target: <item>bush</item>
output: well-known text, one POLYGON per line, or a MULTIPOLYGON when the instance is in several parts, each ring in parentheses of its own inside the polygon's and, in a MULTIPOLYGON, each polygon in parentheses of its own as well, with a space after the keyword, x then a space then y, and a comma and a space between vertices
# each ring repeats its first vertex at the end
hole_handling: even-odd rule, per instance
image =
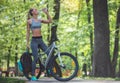
POLYGON ((120 81, 120 76, 119 78, 115 78, 116 81, 120 81))
POLYGON ((16 79, 14 78, 10 78, 0 77, 0 83, 25 83, 25 81, 23 80, 16 79))

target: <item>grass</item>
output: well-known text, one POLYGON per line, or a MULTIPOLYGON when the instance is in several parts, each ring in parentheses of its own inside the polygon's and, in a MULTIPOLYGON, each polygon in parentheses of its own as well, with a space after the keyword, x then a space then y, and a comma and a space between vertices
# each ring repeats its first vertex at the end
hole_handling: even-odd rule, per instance
POLYGON ((0 77, 0 83, 25 83, 25 81, 23 80, 12 78, 0 77))

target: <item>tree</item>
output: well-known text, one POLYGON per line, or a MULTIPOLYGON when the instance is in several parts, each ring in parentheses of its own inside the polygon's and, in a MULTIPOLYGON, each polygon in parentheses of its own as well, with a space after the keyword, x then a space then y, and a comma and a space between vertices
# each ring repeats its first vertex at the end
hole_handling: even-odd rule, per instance
POLYGON ((57 35, 57 28, 59 19, 60 11, 60 0, 54 0, 55 5, 54 8, 55 16, 53 17, 54 23, 52 25, 51 32, 51 36, 50 45, 54 40, 58 40, 57 35))
MULTIPOLYGON (((88 14, 87 12, 88 22, 89 26, 88 27, 90 30, 90 43, 91 55, 91 59, 90 57, 91 60, 91 64, 92 62, 93 57, 92 59, 93 55, 93 28, 90 26, 91 22, 91 11, 90 4, 90 0, 86 0, 87 10, 88 14)), ((90 65, 89 64, 89 66, 90 66, 90 65)), ((90 71, 90 68, 89 69, 90 71)))
POLYGON ((116 70, 115 72, 116 68, 118 56, 119 46, 119 35, 120 21, 120 6, 117 13, 116 25, 115 32, 114 48, 113 57, 112 61, 112 65, 113 73, 112 71, 113 75, 114 77, 116 72, 116 70))
POLYGON ((93 7, 94 23, 94 34, 95 36, 94 41, 94 45, 93 60, 93 75, 97 77, 106 77, 111 76, 111 71, 112 73, 111 66, 110 55, 109 46, 110 42, 109 44, 110 36, 109 37, 110 33, 109 28, 108 13, 107 0, 93 0, 93 7))
MULTIPOLYGON (((59 20, 60 8, 60 0, 54 0, 54 3, 55 5, 53 9, 54 9, 55 16, 53 17, 53 21, 54 21, 52 25, 51 31, 51 35, 50 44, 54 41, 57 41, 58 40, 57 35, 57 28, 59 20)), ((59 75, 61 76, 61 71, 59 65, 55 62, 54 61, 55 64, 53 65, 57 67, 57 70, 56 70, 59 75)), ((47 71, 48 75, 49 77, 49 73, 47 71)), ((49 32, 49 31, 48 30, 48 32, 49 32)), ((48 36, 49 36, 49 35, 48 34, 48 36)), ((54 55, 54 52, 53 53, 54 55)))

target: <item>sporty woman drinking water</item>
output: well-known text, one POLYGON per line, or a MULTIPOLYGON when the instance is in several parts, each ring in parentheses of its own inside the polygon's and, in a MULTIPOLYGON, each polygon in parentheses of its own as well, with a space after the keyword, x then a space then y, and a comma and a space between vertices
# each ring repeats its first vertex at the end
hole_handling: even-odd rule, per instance
MULTIPOLYGON (((32 33, 32 37, 31 44, 32 54, 34 58, 34 59, 32 63, 32 76, 31 80, 35 81, 36 80, 38 79, 35 77, 35 72, 36 64, 38 57, 38 45, 39 45, 41 49, 45 52, 46 51, 48 47, 46 45, 43 41, 42 39, 41 26, 42 23, 46 23, 47 24, 52 22, 52 20, 46 8, 42 9, 42 11, 46 14, 48 19, 47 20, 39 19, 38 18, 38 14, 39 14, 37 9, 33 8, 29 10, 27 24, 27 32, 26 36, 27 42, 27 48, 29 48, 30 44, 29 46, 30 31, 31 29, 32 33), (31 15, 31 19, 30 17, 31 15)), ((45 53, 48 54, 48 52, 45 53)))

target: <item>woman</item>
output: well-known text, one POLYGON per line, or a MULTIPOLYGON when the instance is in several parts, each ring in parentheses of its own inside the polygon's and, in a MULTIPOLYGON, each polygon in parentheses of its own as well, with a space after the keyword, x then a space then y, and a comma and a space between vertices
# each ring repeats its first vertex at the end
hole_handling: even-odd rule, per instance
MULTIPOLYGON (((35 74, 36 62, 38 58, 38 45, 39 45, 41 49, 45 52, 47 50, 47 46, 46 45, 43 41, 42 39, 41 28, 41 23, 46 23, 47 24, 52 22, 52 20, 46 8, 42 9, 43 12, 47 15, 48 19, 47 20, 39 19, 38 18, 38 10, 34 8, 33 8, 31 9, 30 9, 28 14, 27 29, 27 36, 26 34, 27 38, 26 36, 27 40, 27 48, 29 48, 29 44, 30 30, 32 31, 32 37, 31 44, 32 54, 34 58, 33 62, 32 63, 32 76, 31 80, 35 81, 36 80, 38 79, 35 77, 35 74), (31 19, 30 17, 31 15, 31 19)), ((45 53, 48 54, 48 53, 49 52, 45 53)))

